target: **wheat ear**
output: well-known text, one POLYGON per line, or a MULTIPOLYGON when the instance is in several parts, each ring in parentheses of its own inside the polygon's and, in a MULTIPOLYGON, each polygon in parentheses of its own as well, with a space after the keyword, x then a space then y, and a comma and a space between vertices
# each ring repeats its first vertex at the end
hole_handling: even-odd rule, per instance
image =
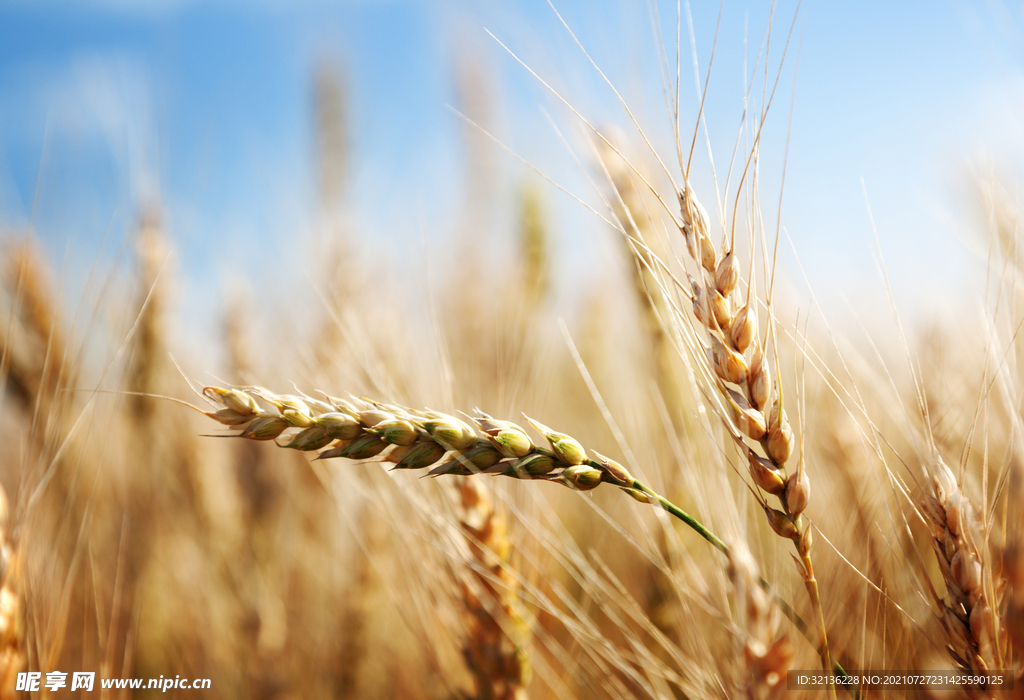
MULTIPOLYGON (((929 528, 933 546, 947 590, 945 599, 937 599, 941 612, 941 620, 949 642, 947 648, 960 670, 973 675, 1003 668, 999 646, 999 605, 993 605, 991 593, 993 581, 992 562, 983 549, 985 541, 982 520, 971 502, 961 490, 953 473, 939 457, 932 479, 932 492, 921 499, 921 509, 929 528)), ((969 689, 977 697, 985 697, 986 685, 969 689)))
MULTIPOLYGON (((696 197, 688 178, 677 192, 681 214, 680 227, 689 255, 697 263, 699 280, 692 279, 690 292, 694 313, 705 332, 708 365, 725 409, 720 413, 734 440, 747 459, 749 475, 771 528, 779 536, 792 540, 799 556, 801 572, 820 627, 821 643, 819 648, 823 670, 827 672, 834 667, 828 647, 826 627, 811 557, 812 529, 802 514, 808 505, 810 488, 802 453, 795 472, 787 473, 786 464, 794 454, 795 436, 785 412, 781 385, 775 381, 774 391, 765 347, 758 334, 757 311, 758 302, 752 273, 748 278, 745 301, 736 309, 741 272, 733 238, 729 248, 720 255, 710 238, 707 213, 696 197), (761 492, 777 496, 781 509, 770 506, 761 492), (760 453, 751 443, 760 446, 760 453)), ((829 684, 829 698, 835 698, 834 686, 829 684)))
POLYGON ((723 541, 694 518, 633 477, 621 464, 594 451, 590 458, 581 444, 569 435, 554 430, 526 416, 526 420, 546 440, 548 447, 537 446, 521 426, 477 411, 471 422, 432 410, 415 410, 365 399, 279 395, 259 387, 232 388, 204 387, 203 394, 217 410, 200 411, 217 422, 242 430, 235 436, 255 440, 275 440, 279 446, 304 451, 322 450, 317 459, 340 457, 355 460, 377 459, 395 464, 393 469, 420 469, 432 467, 428 476, 484 474, 554 482, 579 491, 589 491, 604 483, 616 486, 640 502, 657 505, 679 518, 723 553, 729 551, 723 541))
POLYGON ((628 235, 622 237, 623 251, 628 257, 630 277, 640 309, 643 332, 653 360, 653 375, 672 422, 679 427, 684 414, 683 397, 676 364, 677 357, 675 348, 664 325, 664 319, 669 317, 671 308, 665 290, 659 287, 656 272, 658 267, 657 254, 650 246, 653 242, 652 220, 641 191, 636 185, 632 168, 621 155, 606 142, 599 142, 598 147, 599 161, 611 187, 610 204, 614 218, 628 235))

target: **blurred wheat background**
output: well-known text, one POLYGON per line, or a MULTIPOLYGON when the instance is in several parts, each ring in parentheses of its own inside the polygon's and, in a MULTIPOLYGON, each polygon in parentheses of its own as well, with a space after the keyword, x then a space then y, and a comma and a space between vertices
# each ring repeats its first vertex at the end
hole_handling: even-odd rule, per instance
MULTIPOLYGON (((675 163, 671 108, 677 45, 675 3, 555 3, 568 25, 620 91, 653 143, 653 151, 548 4, 386 2, 208 7, 169 0, 144 10, 119 3, 9 3, 0 9, 0 479, 7 501, 0 513, 0 697, 19 697, 14 676, 24 670, 96 671, 100 677, 210 677, 212 688, 177 695, 234 698, 613 698, 782 697, 769 671, 820 668, 814 631, 801 633, 756 582, 760 575, 806 620, 815 617, 789 548, 769 528, 673 310, 686 303, 652 260, 680 268, 687 247, 644 179, 676 206, 654 154, 675 163), (430 478, 383 463, 328 460, 241 439, 162 395, 200 404, 188 382, 355 396, 462 415, 475 409, 525 425, 524 413, 629 466, 636 476, 701 520, 736 550, 729 559, 665 513, 604 487, 583 495, 552 484, 479 476, 430 478), (645 251, 625 245, 623 231, 648 243, 645 251)), ((1024 632, 1022 512, 1022 302, 1018 183, 1024 161, 1021 7, 986 4, 910 9, 731 4, 684 7, 678 24, 682 149, 687 156, 713 45, 714 59, 691 178, 719 233, 739 196, 743 279, 752 258, 760 294, 771 278, 779 376, 813 490, 806 514, 816 527, 815 567, 832 655, 848 669, 950 669, 966 643, 999 668, 1019 671, 1024 632), (948 464, 979 539, 933 519, 928 499, 954 499, 939 463, 948 464), (970 556, 982 583, 967 605, 967 634, 992 640, 990 647, 960 639, 937 602, 971 598, 962 573, 970 556), (757 127, 776 77, 780 82, 761 136, 757 127), (739 184, 745 158, 755 152, 757 173, 739 184), (995 614, 977 623, 970 612, 980 599, 995 614), (770 246, 779 232, 779 261, 772 275, 770 246)))

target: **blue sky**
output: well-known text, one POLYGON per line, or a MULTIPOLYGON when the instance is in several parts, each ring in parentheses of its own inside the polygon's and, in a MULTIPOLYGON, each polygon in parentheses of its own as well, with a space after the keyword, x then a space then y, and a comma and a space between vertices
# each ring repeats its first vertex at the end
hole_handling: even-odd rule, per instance
MULTIPOLYGON (((184 307, 208 321, 215 317, 224 275, 242 277, 258 288, 268 277, 299 285, 310 276, 310 242, 316 226, 310 81, 317 61, 329 61, 345 73, 351 129, 349 212, 362 248, 399 256, 428 241, 452 239, 466 195, 465 126, 446 106, 460 104, 454 77, 461 60, 477 64, 491 87, 491 130, 533 164, 588 201, 597 202, 552 123, 581 151, 579 123, 483 31, 492 31, 598 124, 629 128, 627 119, 545 2, 391 1, 208 3, 166 0, 144 6, 113 0, 79 2, 15 1, 0 3, 0 230, 19 231, 30 225, 52 256, 91 263, 105 238, 112 256, 127 237, 142 200, 159 197, 173 239, 184 307)), ((830 304, 883 300, 874 266, 866 191, 901 305, 911 314, 974 283, 983 268, 972 256, 970 227, 978 222, 971 204, 969 172, 991 168, 1005 174, 1011 192, 1024 160, 1024 44, 1018 5, 807 1, 803 5, 764 142, 763 199, 774 212, 788 131, 790 135, 783 219, 817 292, 830 304)), ((672 155, 647 2, 556 2, 556 6, 651 130, 659 150, 672 155)), ((727 161, 742 113, 744 73, 757 54, 769 16, 769 3, 726 2, 707 107, 709 130, 718 168, 727 161)), ((602 265, 601 228, 592 214, 550 186, 544 194, 560 237, 560 258, 593 268, 602 265)), ((694 2, 692 7, 701 71, 705 70, 719 3, 694 2)), ((683 26, 683 124, 689 130, 697 108, 686 25, 683 26)), ((492 153, 501 186, 513 188, 529 174, 515 159, 496 149, 492 153)), ((795 4, 781 1, 776 11, 773 55, 777 59, 795 4)), ((676 6, 661 3, 662 26, 672 32, 676 6)), ((785 270, 800 275, 791 258, 785 270)))

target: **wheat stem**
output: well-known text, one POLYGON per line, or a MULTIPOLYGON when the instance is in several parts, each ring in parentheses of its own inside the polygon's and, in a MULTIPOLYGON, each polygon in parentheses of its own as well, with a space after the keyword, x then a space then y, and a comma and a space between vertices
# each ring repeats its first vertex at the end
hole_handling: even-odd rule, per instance
POLYGON ((631 489, 646 495, 650 502, 657 505, 684 523, 724 554, 729 555, 729 547, 719 538, 696 519, 667 499, 660 495, 638 480, 634 479, 630 485, 631 489))

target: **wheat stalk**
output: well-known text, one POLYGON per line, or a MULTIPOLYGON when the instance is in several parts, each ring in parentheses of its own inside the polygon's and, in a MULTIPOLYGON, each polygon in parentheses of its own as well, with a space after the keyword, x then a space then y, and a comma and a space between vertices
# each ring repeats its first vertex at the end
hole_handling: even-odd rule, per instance
POLYGON ((66 361, 66 340, 61 333, 58 309, 51 294, 52 284, 47 278, 46 266, 38 251, 27 241, 4 249, 6 259, 3 272, 10 287, 12 311, 0 333, 0 391, 17 399, 26 414, 35 414, 34 420, 49 421, 58 401, 57 397, 62 389, 76 381, 73 370, 66 361))
MULTIPOLYGON (((144 210, 140 219, 136 243, 136 262, 139 278, 139 309, 132 340, 133 346, 127 380, 130 389, 141 394, 157 392, 159 388, 166 336, 165 308, 167 304, 167 282, 160 279, 162 270, 168 259, 169 249, 163 229, 160 210, 154 205, 144 210)), ((132 414, 140 424, 151 418, 152 404, 140 396, 132 396, 132 414)))

